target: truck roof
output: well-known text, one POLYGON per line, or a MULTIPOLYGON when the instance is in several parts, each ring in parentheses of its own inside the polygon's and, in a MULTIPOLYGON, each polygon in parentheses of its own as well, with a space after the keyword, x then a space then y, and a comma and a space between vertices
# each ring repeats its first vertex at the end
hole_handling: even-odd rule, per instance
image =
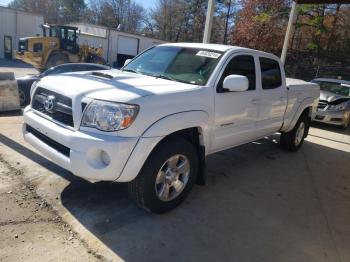
MULTIPOLYGON (((207 49, 220 52, 225 52, 229 50, 248 50, 253 51, 257 53, 263 54, 271 56, 271 55, 274 56, 274 55, 270 53, 264 52, 259 50, 251 49, 243 47, 237 46, 228 45, 218 44, 195 43, 188 43, 180 42, 178 43, 167 43, 159 45, 160 46, 170 46, 185 47, 190 48, 207 49)), ((277 59, 278 57, 275 56, 277 59)))

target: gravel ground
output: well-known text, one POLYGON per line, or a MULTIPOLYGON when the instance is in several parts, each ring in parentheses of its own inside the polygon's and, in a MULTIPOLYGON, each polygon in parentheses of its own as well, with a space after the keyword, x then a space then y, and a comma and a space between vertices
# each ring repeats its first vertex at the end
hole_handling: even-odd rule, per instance
POLYGON ((15 261, 98 261, 106 261, 103 257, 97 254, 86 245, 72 229, 68 224, 63 221, 45 200, 36 194, 36 189, 30 182, 25 180, 19 161, 17 166, 13 166, 3 158, 0 153, 0 205, 1 209, 0 224, 0 261, 4 261, 8 262, 15 261))

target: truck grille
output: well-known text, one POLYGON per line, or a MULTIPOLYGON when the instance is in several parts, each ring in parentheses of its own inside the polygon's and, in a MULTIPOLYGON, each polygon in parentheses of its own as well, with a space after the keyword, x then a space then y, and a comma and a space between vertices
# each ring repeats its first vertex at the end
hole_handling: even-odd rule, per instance
POLYGON ((327 107, 328 103, 328 102, 324 100, 320 100, 318 104, 318 109, 325 109, 327 107))
POLYGON ((68 157, 70 157, 70 148, 67 147, 55 141, 38 131, 32 127, 28 125, 26 125, 26 131, 30 133, 52 148, 64 155, 68 157))
POLYGON ((40 112, 65 125, 72 127, 74 126, 72 111, 72 99, 68 97, 64 96, 52 91, 39 87, 38 87, 33 97, 32 108, 40 112))

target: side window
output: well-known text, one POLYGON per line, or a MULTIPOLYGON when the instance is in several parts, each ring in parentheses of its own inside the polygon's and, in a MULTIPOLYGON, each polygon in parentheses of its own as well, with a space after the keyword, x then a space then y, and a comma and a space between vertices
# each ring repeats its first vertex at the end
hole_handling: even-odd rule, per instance
POLYGON ((33 52, 42 52, 42 43, 34 43, 33 48, 33 52))
POLYGON ((249 85, 248 90, 255 90, 256 80, 254 57, 250 55, 238 55, 231 59, 231 60, 227 65, 221 77, 217 87, 217 91, 220 92, 224 92, 223 86, 223 82, 226 77, 233 74, 246 76, 247 77, 249 81, 249 85))
POLYGON ((275 60, 267 58, 260 57, 259 60, 260 61, 261 73, 262 89, 272 89, 280 87, 282 84, 281 72, 279 63, 275 60))
POLYGON ((71 29, 68 29, 67 32, 67 39, 71 41, 74 41, 75 39, 75 31, 71 29))
POLYGON ((66 33, 64 28, 62 28, 60 29, 61 33, 60 31, 61 37, 62 39, 66 39, 66 33))

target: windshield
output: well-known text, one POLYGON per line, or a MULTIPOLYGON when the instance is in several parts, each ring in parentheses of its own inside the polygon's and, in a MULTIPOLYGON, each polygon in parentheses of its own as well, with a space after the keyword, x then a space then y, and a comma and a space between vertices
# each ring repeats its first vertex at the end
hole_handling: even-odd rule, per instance
POLYGON ((222 52, 192 48, 188 48, 169 46, 158 46, 160 47, 155 47, 143 53, 121 69, 125 71, 133 72, 171 80, 181 82, 197 85, 205 85, 221 57, 222 56, 222 52))
POLYGON ((320 85, 320 89, 322 90, 331 92, 338 95, 347 96, 349 97, 350 95, 350 86, 344 85, 338 84, 340 83, 324 82, 319 82, 315 81, 316 83, 320 85))
POLYGON ((18 51, 20 52, 24 51, 28 51, 28 41, 29 40, 25 39, 26 40, 20 39, 18 43, 18 51))

